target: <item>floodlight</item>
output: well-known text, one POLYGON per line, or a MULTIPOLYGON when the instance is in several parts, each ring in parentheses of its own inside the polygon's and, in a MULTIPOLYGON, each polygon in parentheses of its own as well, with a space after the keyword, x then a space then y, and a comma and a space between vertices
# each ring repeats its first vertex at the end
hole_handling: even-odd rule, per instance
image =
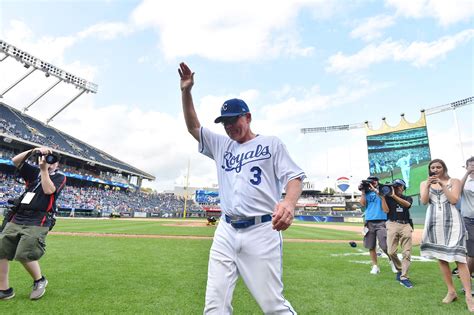
POLYGON ((25 68, 32 68, 22 77, 5 90, 0 92, 0 98, 28 76, 34 71, 37 70, 43 71, 46 77, 53 75, 59 80, 55 83, 24 108, 24 112, 60 82, 66 82, 74 85, 80 92, 63 106, 63 107, 52 116, 45 121, 48 123, 57 115, 74 101, 85 92, 97 93, 98 88, 97 84, 92 83, 65 71, 49 63, 43 61, 33 56, 26 52, 19 49, 14 46, 7 43, 0 39, 0 53, 6 54, 0 61, 2 61, 9 56, 22 63, 25 68))

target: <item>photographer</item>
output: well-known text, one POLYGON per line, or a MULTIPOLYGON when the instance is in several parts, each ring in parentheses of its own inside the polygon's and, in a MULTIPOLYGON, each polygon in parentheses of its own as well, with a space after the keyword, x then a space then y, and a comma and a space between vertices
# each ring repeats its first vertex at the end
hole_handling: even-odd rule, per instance
POLYGON ((378 194, 378 189, 379 181, 378 177, 371 176, 366 179, 368 180, 363 180, 359 186, 359 190, 361 191, 361 195, 360 204, 364 207, 366 207, 365 216, 365 228, 364 245, 369 251, 372 262, 372 268, 370 273, 374 275, 380 273, 380 269, 377 263, 376 243, 377 239, 380 247, 387 255, 387 237, 385 223, 387 219, 387 215, 382 209, 381 198, 378 194))
POLYGON ((12 161, 19 171, 20 176, 25 180, 25 192, 18 201, 14 214, 0 235, 0 299, 11 299, 15 295, 13 288, 9 287, 8 273, 10 260, 16 260, 20 262, 32 277, 34 281, 30 299, 37 300, 43 296, 48 282, 41 272, 39 261, 45 251, 45 239, 54 222, 54 213, 58 196, 66 181, 66 177, 61 173, 57 171, 58 165, 58 157, 54 155, 51 149, 43 147, 25 151, 13 157, 12 161), (39 168, 25 162, 30 156, 34 156, 38 161, 39 168))
POLYGON ((381 189, 382 207, 384 212, 388 214, 388 220, 386 224, 387 232, 388 255, 397 270, 397 281, 406 288, 412 288, 413 286, 408 276, 408 270, 411 262, 412 236, 413 229, 409 212, 412 202, 412 198, 407 196, 403 195, 406 185, 402 179, 395 179, 391 185, 386 185, 388 192, 386 195, 382 192, 386 189, 381 189), (398 244, 401 246, 403 258, 401 263, 397 255, 398 244))

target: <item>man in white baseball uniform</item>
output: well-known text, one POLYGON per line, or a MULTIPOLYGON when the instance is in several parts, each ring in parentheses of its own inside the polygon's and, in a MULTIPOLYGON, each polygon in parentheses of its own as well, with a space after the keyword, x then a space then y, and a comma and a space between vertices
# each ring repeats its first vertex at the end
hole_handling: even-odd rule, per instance
POLYGON ((406 184, 406 188, 407 190, 410 186, 410 179, 411 159, 411 154, 409 153, 405 156, 400 157, 397 161, 396 164, 400 169, 403 179, 406 184))
POLYGON ((252 116, 246 103, 239 99, 228 100, 222 105, 221 114, 214 122, 223 124, 227 136, 214 133, 201 126, 194 108, 191 92, 194 82, 194 74, 185 63, 181 63, 179 69, 183 111, 188 131, 199 143, 199 151, 214 160, 217 168, 222 215, 220 222, 216 230, 210 252, 204 314, 232 314, 232 296, 238 277, 241 276, 249 290, 265 314, 297 314, 292 305, 283 297, 282 269, 282 238, 281 231, 286 230, 293 222, 295 205, 300 195, 305 174, 291 159, 284 144, 276 137, 259 135, 252 132, 250 126, 252 116), (285 198, 281 200, 282 188, 285 188, 285 198))

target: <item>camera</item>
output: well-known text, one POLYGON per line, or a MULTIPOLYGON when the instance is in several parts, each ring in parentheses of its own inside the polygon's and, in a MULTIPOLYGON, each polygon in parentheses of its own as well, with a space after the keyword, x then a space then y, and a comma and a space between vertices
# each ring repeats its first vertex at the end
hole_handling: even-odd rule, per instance
POLYGON ((392 191, 393 184, 383 184, 379 186, 379 193, 383 196, 387 196, 391 195, 392 191))
POLYGON ((435 172, 430 171, 429 174, 430 178, 432 176, 434 176, 437 174, 435 172))
POLYGON ((9 208, 15 208, 19 207, 20 203, 22 198, 20 197, 16 198, 12 198, 7 200, 7 204, 9 208))
POLYGON ((370 186, 371 183, 372 185, 372 181, 370 180, 362 180, 360 185, 359 186, 359 190, 363 190, 368 191, 370 186))
POLYGON ((46 163, 51 164, 53 164, 59 161, 59 156, 55 154, 48 154, 44 155, 44 154, 39 153, 35 155, 38 157, 45 156, 45 159, 46 163))
POLYGON ((4 212, 3 215, 3 220, 0 226, 0 233, 3 231, 6 225, 12 218, 19 208, 21 200, 23 195, 17 198, 12 198, 7 200, 7 207, 4 212))

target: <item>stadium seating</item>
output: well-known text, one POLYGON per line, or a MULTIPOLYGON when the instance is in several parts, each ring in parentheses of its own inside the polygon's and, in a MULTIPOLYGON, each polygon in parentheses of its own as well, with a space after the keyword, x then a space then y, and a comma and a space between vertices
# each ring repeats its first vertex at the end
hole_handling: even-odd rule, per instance
MULTIPOLYGON (((116 189, 103 187, 80 187, 67 185, 63 190, 57 202, 57 205, 60 211, 70 210, 74 208, 76 212, 86 210, 106 215, 113 212, 122 213, 144 212, 148 213, 167 214, 167 216, 176 216, 184 211, 184 198, 168 193, 153 193, 133 192, 120 189, 116 189)), ((0 207, 7 205, 7 200, 18 196, 22 193, 24 188, 21 184, 17 183, 11 174, 0 173, 0 207)), ((186 210, 190 213, 200 213, 203 217, 204 214, 201 207, 193 201, 188 201, 186 210)))
POLYGON ((119 169, 137 174, 141 174, 145 177, 150 177, 150 175, 145 173, 134 167, 117 159, 112 156, 89 145, 71 136, 41 122, 1 102, 0 103, 0 134, 9 135, 19 139, 31 145, 37 144, 51 147, 63 154, 68 154, 74 157, 84 158, 107 165, 115 169, 119 169))

